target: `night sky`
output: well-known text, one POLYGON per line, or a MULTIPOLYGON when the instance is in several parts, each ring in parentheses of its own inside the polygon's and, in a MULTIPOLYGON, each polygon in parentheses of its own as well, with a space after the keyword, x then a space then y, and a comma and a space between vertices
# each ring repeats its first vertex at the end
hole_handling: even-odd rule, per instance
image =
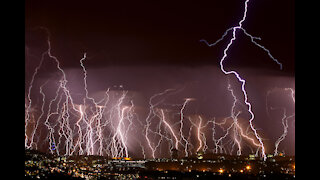
MULTIPOLYGON (((219 61, 223 55, 223 51, 231 37, 231 32, 220 43, 213 47, 209 47, 199 40, 204 39, 212 43, 219 39, 228 28, 237 25, 243 14, 244 1, 231 0, 202 2, 196 1, 91 1, 52 1, 26 0, 25 5, 25 41, 26 57, 25 61, 26 87, 28 87, 33 73, 40 60, 41 54, 49 47, 46 43, 46 33, 37 27, 45 27, 51 32, 52 52, 59 60, 67 75, 68 85, 72 91, 75 99, 83 94, 83 75, 79 60, 83 57, 83 53, 87 53, 87 58, 84 63, 88 72, 88 92, 93 96, 110 87, 116 89, 120 87, 133 93, 137 107, 146 107, 149 98, 154 94, 169 88, 183 89, 165 102, 175 104, 182 103, 184 98, 192 97, 197 100, 189 104, 185 114, 199 114, 220 118, 229 116, 232 103, 232 98, 227 90, 227 83, 230 81, 239 99, 243 102, 243 97, 239 83, 232 75, 226 76, 220 70, 219 61)), ((275 140, 280 136, 283 130, 281 122, 282 114, 277 110, 271 110, 266 105, 287 108, 288 115, 294 113, 294 106, 287 92, 276 89, 287 88, 295 88, 294 41, 294 1, 286 0, 279 1, 273 0, 251 0, 248 5, 248 14, 243 26, 249 34, 262 38, 258 42, 270 50, 271 54, 283 64, 283 69, 270 59, 266 52, 254 45, 242 31, 238 31, 237 39, 229 50, 224 65, 227 70, 237 70, 247 82, 246 89, 255 114, 254 125, 262 132, 269 153, 273 153, 275 140), (273 94, 266 99, 267 92, 272 90, 273 94)), ((34 85, 35 89, 48 80, 53 81, 58 81, 56 70, 52 63, 48 62, 44 64, 34 85)), ((286 154, 295 154, 294 118, 289 123, 288 135, 280 146, 280 150, 285 150, 286 154)), ((242 118, 247 119, 248 115, 244 109, 242 118)), ((32 97, 39 99, 36 89, 32 97)), ((47 90, 48 95, 55 92, 47 90)))

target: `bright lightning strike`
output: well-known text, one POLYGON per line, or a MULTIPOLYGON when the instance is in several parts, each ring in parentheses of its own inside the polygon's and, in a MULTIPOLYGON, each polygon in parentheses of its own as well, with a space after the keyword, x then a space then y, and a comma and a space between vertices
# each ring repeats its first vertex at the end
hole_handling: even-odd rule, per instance
POLYGON ((255 116, 252 110, 252 106, 248 101, 248 97, 245 88, 246 81, 242 78, 241 78, 240 74, 233 70, 229 71, 226 71, 223 65, 224 62, 228 55, 228 51, 231 46, 236 39, 236 33, 238 29, 243 30, 246 35, 250 37, 252 42, 259 47, 266 51, 271 58, 278 64, 280 65, 280 69, 282 69, 282 64, 276 59, 272 56, 269 50, 257 43, 254 39, 261 39, 252 36, 245 31, 242 26, 242 25, 246 18, 249 0, 245 0, 245 6, 243 16, 241 20, 239 22, 237 26, 228 29, 221 38, 214 43, 210 44, 206 41, 205 40, 201 40, 201 42, 205 42, 208 46, 213 46, 215 45, 225 37, 228 32, 232 30, 232 37, 229 42, 226 48, 224 49, 223 54, 224 54, 220 61, 220 67, 222 72, 226 75, 233 74, 238 80, 241 84, 241 88, 244 95, 244 101, 245 103, 248 107, 248 112, 250 113, 251 117, 249 121, 251 129, 255 132, 254 133, 255 137, 258 139, 261 147, 261 151, 263 159, 266 160, 265 148, 261 138, 258 134, 256 129, 254 127, 252 122, 253 122, 255 116))
MULTIPOLYGON (((286 138, 288 131, 288 119, 289 119, 295 116, 295 113, 294 113, 290 115, 287 114, 287 108, 285 107, 275 107, 271 106, 270 110, 275 110, 279 109, 283 111, 283 115, 281 119, 281 121, 283 128, 283 132, 279 138, 277 139, 275 143, 274 156, 277 156, 279 153, 278 149, 281 142, 286 138)), ((279 92, 283 92, 287 93, 289 91, 290 93, 288 94, 290 98, 290 102, 292 99, 292 101, 295 105, 295 98, 294 94, 295 92, 293 88, 273 88, 267 92, 266 98, 266 102, 267 114, 269 114, 269 104, 268 97, 273 93, 279 92)))

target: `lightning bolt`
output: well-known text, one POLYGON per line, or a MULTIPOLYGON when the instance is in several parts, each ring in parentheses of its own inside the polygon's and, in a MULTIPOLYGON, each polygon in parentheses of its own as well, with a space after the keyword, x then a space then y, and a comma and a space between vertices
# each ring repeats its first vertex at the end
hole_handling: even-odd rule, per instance
POLYGON ((199 115, 199 121, 200 119, 197 129, 197 136, 199 144, 199 145, 196 151, 199 152, 202 147, 202 141, 200 135, 201 137, 201 127, 202 119, 199 115))
MULTIPOLYGON (((30 115, 32 103, 31 96, 31 92, 33 85, 34 80, 37 74, 43 63, 44 59, 44 57, 47 52, 44 52, 42 55, 42 57, 39 64, 36 68, 32 76, 28 90, 27 99, 26 105, 27 104, 28 104, 26 108, 25 117, 25 147, 27 148, 31 148, 31 145, 28 145, 28 141, 27 128, 29 124, 30 119, 30 115)), ((31 142, 30 144, 32 144, 31 142)))
POLYGON ((160 104, 163 100, 156 102, 158 103, 153 104, 153 102, 152 102, 155 98, 163 95, 171 91, 174 91, 174 89, 166 89, 165 91, 155 94, 154 95, 150 97, 149 102, 149 112, 147 116, 145 122, 146 120, 146 125, 144 129, 145 134, 145 138, 147 141, 148 146, 151 150, 151 154, 153 159, 155 158, 155 154, 156 148, 157 147, 159 146, 154 147, 152 145, 149 137, 149 133, 151 124, 151 120, 156 116, 155 109, 156 106, 160 104))
MULTIPOLYGON (((189 133, 188 142, 190 139, 191 135, 191 131, 194 126, 196 129, 196 137, 198 141, 198 148, 197 148, 195 153, 201 151, 205 152, 206 151, 208 147, 207 144, 207 140, 203 131, 202 130, 208 126, 212 121, 207 121, 207 123, 203 125, 203 119, 200 114, 199 116, 198 114, 197 119, 199 119, 199 123, 197 124, 194 122, 193 121, 191 116, 188 118, 191 123, 192 124, 190 128, 189 133)), ((191 144, 193 148, 194 147, 190 142, 187 144, 191 144)))
POLYGON ((178 149, 178 147, 179 141, 174 131, 173 130, 173 129, 169 123, 167 122, 165 117, 164 110, 162 109, 160 109, 161 115, 161 119, 162 121, 165 125, 170 131, 170 132, 174 138, 175 140, 175 147, 174 145, 175 149, 179 150, 178 149))
POLYGON ((228 89, 230 92, 234 100, 233 103, 231 110, 231 118, 232 118, 234 122, 233 123, 235 124, 234 129, 234 141, 237 145, 238 146, 237 155, 240 156, 241 154, 241 138, 237 139, 237 134, 238 136, 239 127, 241 130, 239 131, 243 130, 240 128, 240 124, 239 126, 237 117, 241 112, 237 112, 239 113, 236 115, 235 114, 235 110, 236 104, 238 101, 235 95, 234 94, 233 89, 231 87, 230 81, 228 84, 228 89))
POLYGON ((40 86, 40 93, 42 96, 42 100, 41 113, 37 120, 36 119, 36 124, 32 133, 31 138, 30 146, 31 148, 33 144, 35 145, 35 149, 37 149, 37 143, 34 143, 34 137, 39 125, 39 121, 40 121, 44 113, 45 98, 45 94, 43 92, 43 86, 47 84, 47 82, 45 83, 44 84, 40 86))
POLYGON ((251 142, 251 143, 259 148, 261 147, 258 142, 257 144, 254 139, 248 136, 248 133, 245 134, 243 131, 243 129, 240 125, 237 117, 240 115, 241 111, 238 111, 236 114, 236 104, 240 102, 239 101, 236 96, 235 97, 234 91, 231 86, 230 82, 228 82, 228 88, 227 88, 230 92, 232 96, 234 101, 233 102, 231 110, 231 114, 230 116, 233 120, 232 126, 233 124, 234 128, 234 136, 233 138, 235 143, 237 144, 238 148, 237 155, 241 155, 241 148, 242 150, 241 143, 241 137, 243 137, 251 142), (237 139, 237 134, 238 136, 239 139, 237 139))
MULTIPOLYGON (((284 107, 271 107, 271 110, 281 109, 283 112, 283 116, 281 120, 281 121, 283 128, 283 132, 281 136, 279 137, 275 143, 274 157, 278 155, 278 151, 279 145, 285 138, 287 136, 288 130, 288 119, 289 119, 295 116, 295 113, 294 113, 289 116, 287 114, 287 109, 284 107)), ((289 95, 293 103, 295 104, 295 95, 294 97, 295 92, 293 88, 275 88, 273 89, 268 91, 267 93, 266 100, 266 104, 267 112, 269 115, 268 106, 268 98, 271 93, 273 93, 281 91, 290 91, 290 93, 289 95)))
POLYGON ((184 123, 183 125, 184 116, 183 111, 185 108, 188 102, 192 100, 191 98, 187 98, 183 104, 183 105, 180 111, 180 130, 179 128, 180 136, 180 140, 181 142, 181 138, 185 143, 184 142, 185 150, 185 155, 187 158, 188 154, 188 145, 189 143, 187 139, 186 140, 183 134, 183 130, 182 132, 183 127, 184 123))
POLYGON ((236 39, 236 33, 238 29, 243 30, 246 35, 250 37, 252 42, 259 47, 266 51, 267 51, 268 54, 273 60, 274 61, 280 65, 280 69, 282 69, 282 64, 277 61, 272 55, 271 57, 270 51, 253 40, 255 39, 259 39, 248 34, 242 27, 244 25, 242 25, 246 18, 249 0, 246 0, 245 3, 243 16, 241 20, 239 22, 237 26, 228 29, 220 39, 216 42, 212 44, 210 44, 205 40, 201 40, 199 41, 204 42, 209 46, 213 46, 223 39, 228 32, 232 30, 232 37, 223 52, 223 56, 220 60, 220 68, 222 72, 226 75, 227 75, 231 74, 235 76, 241 84, 241 88, 244 95, 244 101, 245 103, 248 107, 248 113, 249 111, 251 117, 249 121, 250 127, 253 131, 255 136, 258 140, 260 144, 262 156, 265 161, 266 159, 265 148, 261 138, 258 134, 256 129, 254 127, 252 122, 254 119, 254 114, 252 110, 252 106, 248 101, 248 97, 245 88, 246 81, 235 71, 234 70, 228 71, 226 71, 223 65, 224 62, 228 55, 227 53, 229 49, 233 43, 236 39))
POLYGON ((283 108, 283 113, 282 124, 284 129, 283 134, 279 137, 275 143, 274 157, 275 156, 279 155, 278 154, 278 147, 281 142, 282 141, 284 140, 288 132, 288 123, 287 118, 288 118, 286 114, 286 110, 287 109, 283 108))

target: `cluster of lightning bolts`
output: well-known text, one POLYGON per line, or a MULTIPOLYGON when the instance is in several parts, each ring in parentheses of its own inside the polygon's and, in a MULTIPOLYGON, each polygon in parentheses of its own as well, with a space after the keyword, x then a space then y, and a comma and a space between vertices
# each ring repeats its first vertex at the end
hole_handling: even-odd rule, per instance
POLYGON ((226 30, 222 37, 216 41, 217 42, 211 44, 209 43, 205 40, 200 40, 200 41, 205 43, 209 46, 214 46, 219 42, 223 40, 224 38, 228 33, 228 32, 232 31, 232 37, 223 52, 223 56, 220 60, 220 67, 222 72, 226 75, 227 75, 231 74, 235 76, 241 84, 242 91, 244 96, 244 101, 245 103, 248 107, 248 112, 250 113, 251 117, 249 121, 250 127, 254 133, 254 134, 256 138, 259 142, 259 148, 261 148, 261 154, 264 160, 266 160, 266 158, 265 147, 261 137, 257 132, 256 128, 253 126, 254 114, 252 110, 252 106, 250 102, 249 104, 247 93, 245 89, 245 85, 246 83, 245 79, 242 78, 239 73, 234 70, 226 71, 223 65, 224 62, 228 55, 228 51, 231 46, 236 39, 236 33, 238 30, 242 30, 246 36, 250 38, 252 43, 253 43, 265 51, 272 60, 277 63, 280 67, 281 70, 282 68, 282 64, 275 58, 271 55, 270 51, 263 46, 256 42, 255 40, 261 40, 261 38, 250 35, 243 27, 243 23, 246 19, 246 18, 248 7, 249 0, 246 0, 244 4, 244 12, 242 18, 239 22, 237 26, 232 27, 226 30))
POLYGON ((274 156, 277 156, 279 153, 279 146, 282 141, 286 138, 288 131, 288 126, 289 128, 288 121, 288 120, 293 118, 294 116, 295 118, 295 114, 294 112, 289 115, 287 113, 287 107, 279 106, 279 105, 274 107, 274 106, 269 105, 268 100, 269 96, 272 94, 282 92, 288 93, 289 99, 293 102, 291 103, 295 104, 295 90, 292 88, 273 88, 267 92, 266 99, 266 111, 269 116, 269 110, 282 110, 283 114, 281 120, 281 121, 283 128, 283 132, 279 138, 277 139, 275 143, 274 156))
POLYGON ((132 99, 128 98, 128 91, 121 91, 113 94, 109 87, 104 93, 104 97, 98 101, 89 96, 87 81, 87 71, 84 65, 86 58, 86 52, 80 60, 80 64, 83 74, 83 83, 84 95, 81 103, 76 104, 67 85, 67 81, 66 74, 60 66, 60 62, 51 52, 51 42, 48 34, 47 45, 48 43, 48 50, 42 54, 40 62, 33 73, 27 93, 25 104, 26 111, 25 122, 25 148, 38 149, 45 143, 50 153, 61 155, 107 155, 113 157, 130 157, 128 145, 129 134, 140 124, 143 130, 140 132, 146 141, 140 139, 139 144, 144 158, 148 157, 153 158, 162 157, 163 149, 168 148, 169 152, 173 149, 177 149, 185 156, 189 156, 200 151, 210 151, 214 153, 228 153, 232 154, 236 145, 237 149, 237 155, 241 155, 242 151, 242 139, 247 139, 251 141, 253 146, 259 146, 251 136, 250 138, 250 133, 244 131, 237 118, 240 113, 236 108, 236 104, 240 103, 234 94, 229 82, 227 89, 234 99, 231 111, 230 116, 218 122, 215 118, 209 119, 201 115, 184 115, 189 103, 191 103, 197 99, 191 98, 185 98, 181 104, 170 104, 171 107, 179 107, 174 110, 171 108, 164 108, 169 104, 165 104, 166 98, 180 91, 179 89, 167 89, 150 97, 149 102, 149 112, 144 120, 139 119, 135 112, 135 108, 132 99), (57 85, 53 98, 46 97, 45 88, 51 82, 48 80, 39 86, 39 90, 41 106, 38 108, 32 100, 32 91, 37 91, 34 86, 34 82, 45 60, 54 60, 58 71, 61 75, 61 79, 57 85), (47 130, 47 134, 43 143, 39 143, 42 130, 41 123, 47 130), (40 109, 40 114, 35 113, 40 109), (209 142, 214 142, 213 147, 209 142), (218 138, 217 134, 222 134, 218 138), (209 130, 213 133, 208 134, 209 130), (219 133, 217 128, 220 128, 219 133))
MULTIPOLYGON (((200 40, 209 46, 213 46, 224 39, 227 34, 232 31, 232 37, 224 50, 224 54, 220 61, 221 71, 226 75, 234 75, 241 84, 241 88, 244 98, 244 104, 237 98, 229 80, 227 88, 233 98, 230 116, 217 121, 218 118, 208 118, 201 115, 184 115, 189 104, 197 99, 191 98, 185 98, 181 104, 172 104, 177 109, 166 108, 165 101, 169 96, 180 91, 176 89, 167 89, 150 97, 149 102, 149 111, 143 121, 136 113, 132 98, 128 97, 128 91, 123 90, 114 92, 108 88, 105 92, 103 98, 98 101, 94 98, 89 96, 87 81, 87 71, 84 65, 86 58, 86 52, 80 62, 83 74, 83 87, 85 95, 81 103, 75 103, 67 83, 66 73, 61 67, 58 58, 51 53, 50 32, 44 28, 48 34, 47 42, 48 48, 42 55, 39 65, 35 69, 28 87, 25 102, 25 148, 39 149, 40 134, 44 132, 39 126, 45 125, 47 131, 45 144, 51 153, 56 153, 60 155, 107 155, 113 157, 130 157, 130 150, 128 146, 130 135, 139 125, 143 130, 139 132, 143 138, 138 141, 142 154, 144 158, 153 158, 162 157, 163 149, 167 148, 168 152, 176 149, 185 156, 189 156, 198 152, 210 151, 214 153, 225 153, 241 155, 245 144, 253 151, 252 146, 256 148, 256 156, 261 151, 261 157, 266 158, 265 149, 262 137, 258 134, 257 129, 253 126, 254 114, 245 89, 246 81, 234 70, 226 71, 223 64, 228 55, 228 50, 236 39, 236 31, 241 30, 256 45, 265 51, 272 60, 282 68, 282 64, 271 55, 270 51, 255 41, 260 39, 249 34, 242 26, 246 18, 248 0, 246 0, 244 14, 238 25, 227 29, 223 36, 211 45, 205 40, 200 40), (48 103, 44 88, 49 84, 49 79, 38 88, 41 96, 41 108, 37 107, 32 99, 31 93, 34 89, 34 81, 46 59, 52 60, 56 65, 57 71, 62 75, 54 95, 48 103), (248 111, 250 115, 249 124, 240 122, 239 115, 244 111, 248 111), (37 113, 40 108, 40 115, 37 113)), ((286 109, 282 108, 283 112, 282 122, 284 131, 275 144, 275 155, 277 155, 279 145, 287 135, 288 121, 293 115, 287 116, 286 109)), ((293 89, 287 87, 284 91, 290 91, 293 102, 295 102, 293 89)), ((280 109, 272 107, 271 110, 280 109)))
POLYGON ((240 102, 236 97, 229 81, 227 89, 232 97, 232 105, 230 115, 220 120, 215 120, 218 118, 208 118, 202 115, 196 114, 191 114, 185 115, 184 112, 188 104, 197 99, 191 98, 185 98, 183 103, 173 105, 180 108, 177 110, 173 110, 168 108, 164 108, 163 102, 170 96, 170 93, 175 92, 175 89, 167 89, 162 92, 153 95, 149 100, 149 112, 145 120, 144 133, 147 146, 140 145, 142 149, 144 157, 150 157, 154 158, 161 157, 161 153, 162 147, 168 148, 168 152, 172 151, 172 148, 178 150, 183 156, 187 157, 198 152, 206 152, 219 153, 234 154, 236 147, 236 155, 242 155, 242 147, 246 145, 252 150, 251 146, 257 147, 256 154, 261 147, 250 130, 250 126, 248 123, 245 131, 246 122, 239 123, 238 117, 241 113, 240 106, 243 110, 246 106, 240 102), (146 154, 146 150, 150 149, 151 154, 146 154))
POLYGON ((44 130, 38 126, 44 125, 48 131, 46 139, 50 152, 60 155, 108 155, 114 157, 129 157, 127 144, 129 131, 134 127, 132 121, 135 117, 134 106, 133 102, 127 99, 127 91, 123 91, 115 93, 111 93, 110 88, 106 90, 104 96, 101 100, 97 101, 89 95, 87 87, 87 72, 83 62, 86 58, 86 52, 80 62, 84 77, 83 77, 85 96, 82 103, 75 104, 67 85, 67 81, 66 74, 60 66, 58 58, 51 54, 51 44, 49 31, 45 29, 48 34, 47 43, 48 47, 47 51, 43 53, 39 64, 33 73, 27 93, 25 104, 25 148, 38 149, 41 132, 44 130), (31 95, 35 79, 39 71, 43 65, 46 58, 52 60, 56 63, 57 70, 61 73, 61 78, 55 92, 55 96, 51 99, 47 98, 43 88, 50 82, 48 80, 40 86, 40 93, 42 96, 41 103, 41 114, 36 118, 36 106, 33 101, 31 95), (45 99, 50 99, 46 103, 45 99))

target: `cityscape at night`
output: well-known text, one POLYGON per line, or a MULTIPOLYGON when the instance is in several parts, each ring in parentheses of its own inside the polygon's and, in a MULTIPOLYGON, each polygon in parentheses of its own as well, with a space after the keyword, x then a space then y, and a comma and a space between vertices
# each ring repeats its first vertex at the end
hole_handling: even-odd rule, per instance
POLYGON ((134 2, 50 2, 34 0, 26 0, 25 5, 25 135, 24 143, 25 151, 24 175, 26 179, 295 179, 295 94, 294 49, 294 1, 269 2, 250 0, 215 2, 197 2, 193 1, 173 2, 140 1, 134 2))
POLYGON ((61 156, 46 154, 32 150, 26 150, 25 171, 26 178, 31 179, 51 179, 55 178, 68 179, 295 179, 295 160, 293 156, 286 156, 281 154, 278 156, 268 155, 266 162, 254 155, 244 156, 240 156, 221 154, 205 154, 199 153, 195 156, 181 158, 177 157, 149 159, 111 158, 104 156, 82 156, 78 155, 72 156, 61 156))

